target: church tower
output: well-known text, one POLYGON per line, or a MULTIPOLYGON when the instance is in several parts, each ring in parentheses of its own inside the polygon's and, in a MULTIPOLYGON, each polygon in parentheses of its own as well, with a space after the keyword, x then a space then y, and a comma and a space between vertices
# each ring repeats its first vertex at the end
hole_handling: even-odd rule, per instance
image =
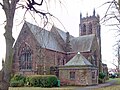
POLYGON ((95 12, 95 10, 93 10, 93 15, 92 16, 88 16, 88 13, 86 17, 82 17, 82 15, 80 12, 80 18, 79 31, 79 36, 93 34, 95 34, 99 40, 101 38, 100 35, 101 37, 100 32, 100 25, 99 20, 100 22, 99 18, 100 19, 98 14, 96 17, 95 12))
POLYGON ((87 35, 91 34, 95 34, 96 35, 99 47, 100 63, 101 62, 102 64, 101 57, 101 31, 100 22, 100 18, 98 14, 97 16, 94 8, 93 13, 93 15, 92 16, 88 16, 88 15, 87 13, 86 17, 82 17, 82 13, 80 13, 80 18, 79 31, 79 36, 87 35))
POLYGON ((95 10, 94 8, 93 13, 93 15, 92 16, 88 16, 88 13, 86 17, 82 17, 82 15, 80 12, 80 18, 79 31, 79 36, 87 35, 91 34, 95 34, 97 38, 98 43, 101 49, 101 33, 100 22, 99 24, 100 18, 98 14, 96 17, 95 13, 96 15, 95 10))

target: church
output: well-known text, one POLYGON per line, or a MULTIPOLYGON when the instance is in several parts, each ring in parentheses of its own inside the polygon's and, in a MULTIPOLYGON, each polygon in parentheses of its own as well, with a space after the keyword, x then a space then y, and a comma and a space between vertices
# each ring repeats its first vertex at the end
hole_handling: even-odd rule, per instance
POLYGON ((13 70, 12 68, 13 73, 17 73, 25 75, 37 75, 35 74, 42 75, 55 75, 60 79, 61 83, 61 84, 70 85, 89 85, 98 84, 98 79, 99 73, 102 69, 101 52, 101 37, 100 32, 101 32, 99 20, 100 19, 99 15, 95 15, 95 9, 92 16, 90 16, 82 17, 82 14, 80 14, 79 35, 79 37, 75 37, 69 34, 69 32, 65 32, 56 27, 57 26, 52 26, 51 30, 49 31, 37 26, 25 21, 20 33, 14 46, 14 47, 13 68, 13 70))

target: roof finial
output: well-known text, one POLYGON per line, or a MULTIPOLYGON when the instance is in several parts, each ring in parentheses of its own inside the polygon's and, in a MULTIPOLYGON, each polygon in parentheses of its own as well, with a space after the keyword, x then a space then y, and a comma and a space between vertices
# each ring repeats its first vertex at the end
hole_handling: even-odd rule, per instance
POLYGON ((86 14, 86 17, 88 17, 88 11, 86 14))
POLYGON ((79 55, 80 53, 81 52, 76 53, 79 55))

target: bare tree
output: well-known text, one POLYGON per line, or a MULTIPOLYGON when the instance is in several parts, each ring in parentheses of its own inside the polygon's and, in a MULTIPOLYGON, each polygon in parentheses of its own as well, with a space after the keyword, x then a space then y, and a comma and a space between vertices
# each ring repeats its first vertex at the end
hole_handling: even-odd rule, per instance
POLYGON ((3 71, 4 75, 3 73, 4 80, 3 78, 4 82, 3 80, 4 85, 0 85, 4 87, 0 88, 3 90, 8 90, 10 77, 11 76, 12 68, 13 51, 13 50, 12 46, 13 48, 13 45, 14 41, 15 41, 12 35, 13 23, 16 9, 21 8, 26 9, 26 10, 25 14, 28 11, 33 11, 38 14, 42 16, 45 20, 46 21, 45 26, 48 22, 48 15, 53 16, 53 15, 46 11, 39 10, 35 7, 38 6, 36 7, 41 7, 46 0, 23 0, 25 3, 25 5, 21 4, 18 3, 22 0, 2 0, 2 2, 0 2, 0 4, 4 12, 6 17, 5 26, 5 33, 4 33, 6 44, 6 53, 4 65, 3 71))
MULTIPOLYGON (((120 35, 120 0, 110 0, 112 1, 105 2, 102 6, 107 4, 108 6, 108 7, 103 18, 101 19, 101 23, 105 24, 107 26, 114 26, 114 28, 117 28, 117 37, 119 37, 120 35)), ((118 40, 116 45, 114 46, 117 46, 117 51, 116 49, 117 53, 117 56, 116 54, 117 60, 117 65, 113 60, 113 63, 112 63, 116 68, 119 73, 120 69, 120 44, 119 46, 120 40, 118 40)))
POLYGON ((106 11, 104 16, 101 20, 101 23, 105 23, 105 26, 107 21, 108 22, 112 20, 115 20, 115 22, 111 22, 107 24, 109 26, 116 26, 119 30, 120 28, 120 8, 119 10, 120 6, 119 7, 120 3, 119 1, 120 1, 120 0, 117 1, 116 0, 112 0, 112 1, 105 2, 102 6, 108 4, 109 4, 109 5, 106 11))
POLYGON ((3 72, 4 74, 3 73, 4 77, 3 75, 4 81, 5 86, 1 89, 5 88, 3 89, 7 90, 8 89, 10 77, 12 64, 12 48, 14 41, 14 39, 12 35, 13 22, 16 6, 16 4, 20 1, 18 0, 3 0, 3 3, 0 3, 0 5, 1 5, 3 10, 4 10, 6 17, 6 18, 5 33, 4 33, 6 44, 6 54, 4 66, 3 72))

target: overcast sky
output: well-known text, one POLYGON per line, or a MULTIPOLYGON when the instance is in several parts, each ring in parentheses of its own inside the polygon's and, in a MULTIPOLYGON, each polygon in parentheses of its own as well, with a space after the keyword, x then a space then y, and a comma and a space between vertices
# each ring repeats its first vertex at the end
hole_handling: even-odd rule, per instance
MULTIPOLYGON (((56 1, 56 2, 50 2, 49 4, 50 8, 49 11, 61 21, 59 22, 53 18, 52 19, 55 25, 56 26, 61 29, 65 31, 69 31, 71 35, 75 36, 77 37, 79 32, 80 14, 81 11, 83 17, 86 17, 86 13, 88 13, 88 16, 93 15, 93 10, 95 7, 96 13, 96 15, 99 14, 101 19, 103 17, 107 9, 108 5, 107 5, 100 7, 98 6, 100 6, 104 3, 111 0, 61 0, 63 4, 59 4, 58 5, 57 0, 56 1), (60 23, 60 22, 64 25, 65 29, 63 27, 60 23)), ((115 38, 115 33, 117 32, 111 29, 115 29, 112 27, 107 27, 101 24, 101 30, 102 52, 102 61, 107 64, 109 68, 114 66, 110 63, 114 60, 112 59, 115 59, 113 47, 115 44, 116 39, 115 38)), ((5 21, 4 14, 4 12, 2 15, 2 11, 1 9, 0 26, 1 30, 0 31, 0 45, 1 49, 0 56, 0 62, 2 62, 2 58, 4 58, 5 54, 5 44, 3 35, 4 31, 4 25, 1 24, 5 21)), ((22 24, 20 25, 18 25, 22 19, 23 14, 21 13, 24 13, 24 10, 20 10, 16 12, 14 28, 13 32, 13 36, 17 39, 17 37, 22 26, 22 24)), ((26 19, 27 21, 32 22, 33 22, 33 20, 32 18, 27 16, 26 19)), ((37 18, 38 20, 38 17, 37 18)))

